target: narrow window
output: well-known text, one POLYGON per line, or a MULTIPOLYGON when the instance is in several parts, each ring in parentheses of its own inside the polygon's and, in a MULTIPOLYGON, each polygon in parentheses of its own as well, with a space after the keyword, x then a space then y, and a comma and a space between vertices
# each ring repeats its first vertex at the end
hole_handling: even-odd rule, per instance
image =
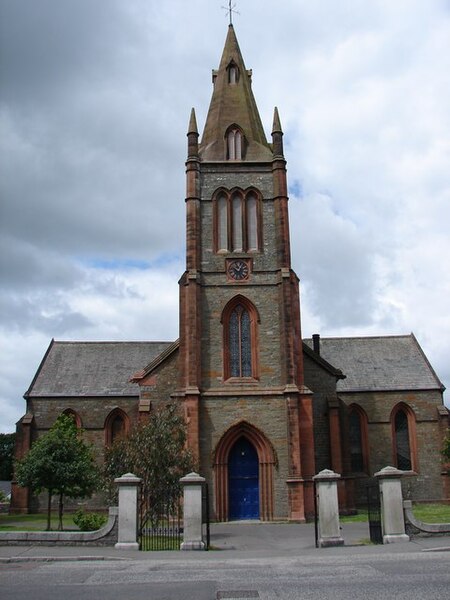
POLYGON ((408 417, 404 410, 399 410, 395 415, 394 425, 395 431, 395 447, 397 467, 398 469, 407 471, 412 469, 409 435, 408 417))
POLYGON ((258 252, 261 246, 260 215, 259 199, 257 193, 251 190, 246 193, 242 190, 238 189, 231 193, 226 190, 219 190, 213 199, 214 205, 214 244, 215 252, 258 252))
POLYGON ((111 424, 111 443, 113 443, 117 440, 123 438, 125 433, 125 424, 123 419, 120 415, 116 415, 111 424))
POLYGON ((257 201, 256 196, 251 192, 247 197, 246 203, 247 217, 247 248, 250 252, 258 249, 258 238, 257 215, 257 201))
POLYGON ((242 135, 240 131, 236 129, 235 134, 235 159, 237 160, 241 160, 242 158, 242 135))
POLYGON ((240 130, 236 128, 232 128, 227 134, 227 156, 228 160, 242 160, 242 135, 240 130))
POLYGON ((241 305, 237 305, 231 313, 229 321, 229 345, 230 367, 230 377, 252 377, 252 360, 251 341, 250 318, 248 311, 241 305))
POLYGON ((217 250, 220 251, 228 250, 228 226, 227 203, 227 199, 225 195, 221 194, 218 199, 217 204, 217 250))
POLYGON ((238 195, 234 195, 232 201, 232 251, 243 251, 242 218, 242 198, 238 195))
POLYGON ((127 436, 129 429, 129 417, 124 411, 119 408, 115 408, 106 418, 104 427, 105 435, 105 445, 110 446, 116 441, 127 436))
POLYGON ((235 65, 231 65, 229 68, 228 72, 229 82, 231 84, 236 84, 237 82, 238 74, 238 70, 236 66, 235 65))
POLYGON ((224 309, 222 316, 224 350, 223 354, 224 358, 224 379, 252 378, 257 379, 257 334, 258 314, 254 305, 244 296, 238 295, 230 301, 224 309))
POLYGON ((353 472, 360 472, 364 471, 364 461, 362 439, 362 432, 360 416, 356 410, 352 410, 349 419, 349 434, 350 448, 351 470, 353 472))

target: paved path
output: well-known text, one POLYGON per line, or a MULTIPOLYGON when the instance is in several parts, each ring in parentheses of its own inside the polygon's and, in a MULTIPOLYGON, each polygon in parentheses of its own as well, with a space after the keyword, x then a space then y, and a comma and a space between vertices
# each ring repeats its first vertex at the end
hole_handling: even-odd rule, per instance
POLYGON ((212 550, 208 552, 151 552, 119 551, 111 547, 79 546, 75 547, 65 546, 0 546, 0 561, 53 560, 108 560, 167 561, 171 562, 200 560, 205 561, 250 558, 260 559, 278 557, 324 556, 379 555, 391 553, 404 554, 425 551, 450 551, 450 536, 430 537, 415 537, 412 542, 386 545, 369 545, 368 523, 350 523, 342 525, 342 531, 345 542, 344 547, 321 549, 315 549, 314 525, 310 524, 239 522, 211 524, 211 542, 212 550))

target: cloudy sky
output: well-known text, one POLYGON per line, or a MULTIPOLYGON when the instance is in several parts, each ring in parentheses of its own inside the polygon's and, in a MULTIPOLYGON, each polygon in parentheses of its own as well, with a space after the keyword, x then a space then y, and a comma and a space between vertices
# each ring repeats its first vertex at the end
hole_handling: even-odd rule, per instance
MULTIPOLYGON (((0 0, 0 167, 1 191, 0 254, 0 432, 12 431, 26 406, 22 398, 52 337, 61 340, 174 340, 178 334, 178 279, 184 269, 184 218, 186 131, 191 107, 195 105, 199 127, 203 126, 211 94, 211 69, 218 65, 228 27, 223 0, 0 0)), ((450 387, 450 0, 284 0, 280 2, 239 0, 234 23, 247 68, 253 68, 253 88, 268 135, 274 106, 278 105, 285 134, 285 151, 288 161, 293 264, 301 280, 303 335, 319 332, 324 336, 398 334, 414 332, 442 381, 450 387)))

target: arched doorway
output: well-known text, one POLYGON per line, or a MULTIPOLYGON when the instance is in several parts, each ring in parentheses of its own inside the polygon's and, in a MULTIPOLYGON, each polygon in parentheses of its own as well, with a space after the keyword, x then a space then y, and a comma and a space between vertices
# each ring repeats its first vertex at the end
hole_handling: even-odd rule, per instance
POLYGON ((234 444, 229 453, 228 466, 229 515, 229 519, 233 520, 250 519, 259 519, 259 464, 258 455, 255 448, 247 438, 241 437, 234 444))
MULTIPOLYGON (((252 456, 253 465, 250 470, 254 479, 255 469, 254 462, 256 457, 258 516, 249 518, 258 518, 264 521, 269 521, 273 519, 273 471, 276 464, 276 455, 270 442, 263 432, 251 424, 245 421, 241 421, 228 429, 222 436, 215 449, 213 462, 214 474, 215 518, 219 521, 225 521, 237 517, 232 515, 230 509, 230 497, 229 486, 239 483, 229 477, 229 470, 238 469, 237 474, 239 474, 239 459, 237 455, 239 451, 239 444, 242 440, 251 447, 250 456, 252 456), (237 468, 230 465, 233 460, 238 462, 237 468)), ((250 517, 238 517, 242 519, 250 517)))

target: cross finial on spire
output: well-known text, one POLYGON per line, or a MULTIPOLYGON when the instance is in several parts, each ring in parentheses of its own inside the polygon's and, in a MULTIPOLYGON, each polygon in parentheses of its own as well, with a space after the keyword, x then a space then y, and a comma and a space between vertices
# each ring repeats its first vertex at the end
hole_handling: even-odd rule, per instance
POLYGON ((231 26, 232 24, 232 17, 233 13, 237 14, 241 14, 239 12, 235 10, 236 6, 236 3, 233 3, 232 0, 229 0, 228 5, 228 7, 224 6, 222 6, 222 9, 226 10, 227 15, 229 15, 230 23, 231 26))

